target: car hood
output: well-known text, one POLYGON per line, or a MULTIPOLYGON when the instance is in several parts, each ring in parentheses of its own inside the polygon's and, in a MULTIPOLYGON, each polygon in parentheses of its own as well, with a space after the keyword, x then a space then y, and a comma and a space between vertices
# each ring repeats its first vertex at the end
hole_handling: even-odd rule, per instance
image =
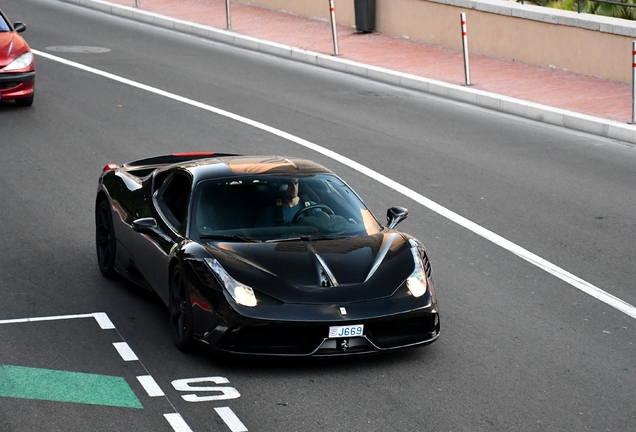
POLYGON ((4 67, 20 55, 30 50, 24 39, 15 32, 2 32, 0 35, 0 68, 4 67))
POLYGON ((414 262, 409 243, 401 233, 389 231, 368 236, 316 241, 287 241, 271 243, 236 243, 214 242, 207 245, 208 250, 235 279, 259 291, 286 303, 300 303, 349 302, 370 300, 390 296, 402 285, 414 269, 414 262))

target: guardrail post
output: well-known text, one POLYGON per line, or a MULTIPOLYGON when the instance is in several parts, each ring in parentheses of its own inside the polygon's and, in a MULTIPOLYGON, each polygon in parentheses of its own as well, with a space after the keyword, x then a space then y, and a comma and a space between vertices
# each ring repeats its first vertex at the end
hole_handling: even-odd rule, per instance
POLYGON ((467 36, 466 17, 466 13, 460 13, 461 27, 462 36, 463 54, 464 61, 465 81, 467 87, 471 85, 470 77, 469 62, 468 47, 467 36))
POLYGON ((226 0, 226 28, 227 30, 231 30, 231 11, 230 0, 226 0))
POLYGON ((330 14, 332 33, 334 48, 334 56, 338 56, 339 55, 336 25, 335 13, 334 0, 329 0, 330 14))

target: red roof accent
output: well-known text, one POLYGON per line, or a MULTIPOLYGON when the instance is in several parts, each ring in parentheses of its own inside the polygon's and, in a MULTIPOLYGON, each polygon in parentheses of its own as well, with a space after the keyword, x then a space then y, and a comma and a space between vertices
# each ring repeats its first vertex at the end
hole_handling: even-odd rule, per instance
POLYGON ((120 168, 119 165, 112 163, 110 163, 105 166, 104 167, 102 173, 104 173, 108 171, 120 168))

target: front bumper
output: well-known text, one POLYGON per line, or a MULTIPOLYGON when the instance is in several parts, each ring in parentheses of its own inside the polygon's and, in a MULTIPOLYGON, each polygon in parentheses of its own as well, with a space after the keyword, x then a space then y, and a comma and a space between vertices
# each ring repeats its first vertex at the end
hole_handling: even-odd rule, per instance
POLYGON ((364 336, 343 338, 328 338, 330 324, 334 325, 343 323, 302 323, 277 322, 238 328, 229 328, 217 342, 214 348, 227 353, 251 355, 304 356, 336 356, 377 353, 397 349, 430 344, 438 338, 440 333, 439 316, 437 312, 424 310, 387 317, 366 320, 355 323, 364 325, 364 336))
POLYGON ((434 290, 429 290, 423 297, 415 298, 405 289, 387 298, 337 304, 303 304, 266 301, 253 308, 237 305, 226 292, 217 285, 217 289, 210 290, 217 282, 209 272, 200 272, 203 284, 197 284, 198 277, 192 274, 191 296, 194 318, 194 337, 210 350, 228 354, 268 356, 336 356, 375 353, 397 349, 430 344, 438 338, 440 333, 440 322, 434 290), (340 338, 329 338, 329 326, 364 325, 364 336, 340 338))
POLYGON ((347 315, 343 316, 338 312, 339 308, 331 305, 286 305, 280 306, 277 314, 272 312, 268 318, 246 316, 230 307, 221 313, 214 313, 211 308, 206 311, 196 307, 198 318, 207 318, 207 331, 199 332, 199 340, 208 348, 214 351, 231 354, 250 355, 297 356, 336 356, 356 354, 368 354, 415 346, 430 344, 438 338, 440 333, 440 321, 436 302, 431 298, 427 303, 405 309, 404 303, 384 300, 346 304, 347 315), (329 327, 364 324, 364 335, 359 337, 339 338, 329 338, 329 327), (209 320, 214 316, 214 321, 209 320))
POLYGON ((27 97, 33 94, 35 81, 36 72, 34 71, 17 73, 0 72, 0 99, 13 99, 27 97))

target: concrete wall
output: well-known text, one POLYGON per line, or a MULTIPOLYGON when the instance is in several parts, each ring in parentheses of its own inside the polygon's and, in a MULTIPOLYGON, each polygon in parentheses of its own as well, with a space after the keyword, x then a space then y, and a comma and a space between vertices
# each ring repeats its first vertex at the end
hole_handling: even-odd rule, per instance
MULTIPOLYGON (((460 12, 466 12, 470 52, 546 67, 553 67, 584 74, 628 83, 632 81, 631 55, 632 41, 636 41, 636 23, 632 21, 557 10, 500 0, 376 0, 376 31, 386 34, 460 50, 461 46, 460 25, 460 12)), ((314 18, 329 20, 329 0, 238 0, 246 3, 314 18)), ((334 0, 338 25, 355 26, 354 0, 334 0)))

